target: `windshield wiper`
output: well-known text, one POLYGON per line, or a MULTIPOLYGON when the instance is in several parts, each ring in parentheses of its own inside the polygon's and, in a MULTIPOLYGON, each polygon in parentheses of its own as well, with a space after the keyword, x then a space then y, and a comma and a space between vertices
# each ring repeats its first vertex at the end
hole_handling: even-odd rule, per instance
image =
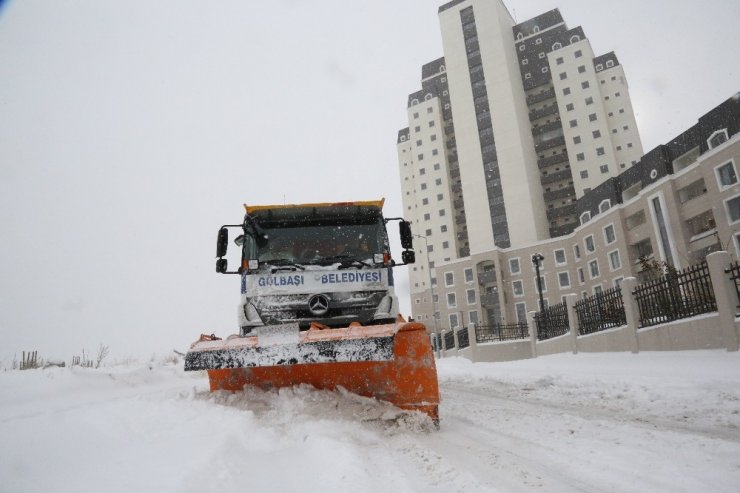
POLYGON ((276 267, 274 271, 280 270, 280 267, 287 268, 296 268, 301 270, 305 270, 305 267, 301 265, 296 263, 291 259, 283 258, 285 259, 275 259, 263 261, 263 263, 276 267))
POLYGON ((322 265, 327 265, 338 262, 341 264, 339 268, 347 268, 351 266, 356 266, 360 268, 365 267, 372 267, 372 265, 365 262, 358 258, 354 256, 348 255, 335 255, 318 259, 312 262, 322 265))

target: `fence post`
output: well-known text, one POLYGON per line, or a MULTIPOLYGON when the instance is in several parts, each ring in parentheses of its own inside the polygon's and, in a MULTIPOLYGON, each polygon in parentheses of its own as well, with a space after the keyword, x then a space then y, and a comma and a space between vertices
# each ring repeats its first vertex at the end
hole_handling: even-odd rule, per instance
POLYGON ((578 296, 572 293, 565 295, 565 300, 572 345, 572 350, 573 354, 578 354, 577 339, 579 334, 578 331, 578 326, 577 315, 574 306, 578 296))
POLYGON ((457 329, 455 327, 451 327, 450 331, 451 330, 453 334, 454 348, 454 355, 457 356, 459 352, 459 348, 458 333, 457 329))
POLYGON ((446 352, 447 352, 445 340, 445 329, 441 329, 439 333, 440 335, 440 349, 441 357, 444 358, 446 357, 446 352))
POLYGON ((639 327, 639 322, 640 318, 638 305, 633 293, 637 285, 637 279, 633 277, 627 277, 621 281, 621 289, 627 326, 627 342, 631 352, 635 354, 639 352, 639 341, 637 332, 639 327))
POLYGON ((730 255, 725 251, 718 251, 710 254, 706 257, 715 297, 717 305, 719 322, 723 335, 724 342, 728 351, 738 351, 739 345, 738 336, 735 324, 735 315, 738 301, 734 282, 724 270, 730 266, 730 255))
POLYGON ((532 357, 535 358, 537 357, 537 351, 536 347, 537 339, 537 327, 534 318, 536 311, 529 311, 527 315, 527 319, 530 336, 530 340, 532 357))
POLYGON ((475 328, 475 324, 471 322, 467 326, 469 342, 469 346, 471 350, 471 360, 476 363, 477 359, 477 344, 475 328))

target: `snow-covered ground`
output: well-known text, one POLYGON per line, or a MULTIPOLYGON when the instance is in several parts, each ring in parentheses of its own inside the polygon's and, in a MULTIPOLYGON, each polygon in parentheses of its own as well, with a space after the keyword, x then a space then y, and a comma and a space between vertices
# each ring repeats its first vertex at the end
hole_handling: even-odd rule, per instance
POLYGON ((585 491, 736 492, 740 483, 740 354, 720 351, 558 355, 516 362, 473 364, 459 357, 438 361, 442 397, 440 430, 436 432, 424 416, 399 412, 392 406, 357 396, 302 387, 269 392, 252 389, 237 394, 209 393, 204 373, 184 374, 180 365, 132 364, 99 369, 65 368, 0 372, 0 491, 5 492, 315 492, 585 491))

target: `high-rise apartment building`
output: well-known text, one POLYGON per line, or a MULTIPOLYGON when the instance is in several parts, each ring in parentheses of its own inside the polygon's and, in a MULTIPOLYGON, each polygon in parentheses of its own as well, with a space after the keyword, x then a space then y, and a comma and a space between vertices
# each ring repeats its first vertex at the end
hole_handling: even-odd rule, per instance
POLYGON ((437 312, 435 304, 441 302, 433 288, 448 279, 438 279, 438 265, 499 249, 515 248, 571 233, 580 223, 575 200, 638 161, 642 152, 624 73, 614 52, 596 56, 581 27, 568 29, 557 8, 517 25, 501 0, 454 0, 439 7, 444 56, 422 67, 421 90, 408 96, 408 127, 399 131, 397 143, 405 215, 413 221, 415 232, 424 238, 416 241, 418 263, 410 270, 411 296, 425 307, 413 307, 437 312))

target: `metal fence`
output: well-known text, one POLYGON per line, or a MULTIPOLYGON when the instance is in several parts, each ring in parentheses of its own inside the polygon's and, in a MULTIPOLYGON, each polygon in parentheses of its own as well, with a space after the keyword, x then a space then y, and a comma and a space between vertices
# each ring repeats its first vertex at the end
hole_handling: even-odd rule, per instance
POLYGON ((494 342, 505 341, 530 338, 527 323, 517 323, 513 324, 475 325, 475 337, 477 343, 494 342))
POLYGON ((592 333, 612 328, 621 326, 626 324, 626 316, 623 301, 621 287, 616 287, 585 298, 575 303, 574 308, 576 312, 578 320, 578 331, 580 335, 592 333))
POLYGON ((674 270, 659 278, 637 286, 634 293, 638 306, 640 315, 640 327, 646 327, 718 310, 707 263, 705 261, 682 270, 674 270))
POLYGON ((468 348, 470 345, 468 330, 466 327, 464 327, 457 330, 458 349, 468 348))
POLYGON ((565 302, 551 306, 543 311, 536 313, 534 317, 537 329, 537 336, 538 340, 545 340, 565 334, 569 332, 569 324, 567 310, 565 302))
POLYGON ((452 331, 449 331, 444 334, 444 349, 446 350, 453 349, 455 346, 454 339, 454 335, 452 331))
POLYGON ((740 262, 733 262, 728 269, 725 270, 725 273, 729 274, 730 279, 734 282, 735 289, 738 303, 737 308, 740 308, 740 262))

